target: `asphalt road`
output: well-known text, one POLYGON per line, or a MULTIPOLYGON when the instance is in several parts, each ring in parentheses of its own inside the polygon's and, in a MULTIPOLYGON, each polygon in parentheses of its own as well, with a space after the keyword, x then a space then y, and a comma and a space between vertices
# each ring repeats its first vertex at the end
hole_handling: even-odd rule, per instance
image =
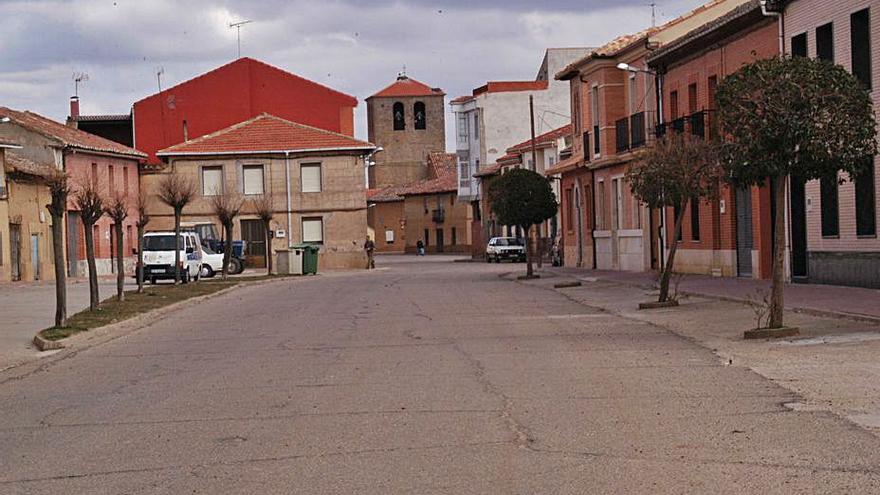
POLYGON ((452 263, 448 259, 380 257, 380 271, 301 279, 242 289, 197 305, 126 336, 70 354, 22 377, 0 374, 0 494, 78 493, 531 494, 635 493, 877 493, 880 488, 880 439, 829 412, 793 412, 781 405, 795 399, 791 393, 743 367, 724 364, 711 351, 659 327, 586 307, 553 290, 501 279, 499 273, 523 266, 452 263))

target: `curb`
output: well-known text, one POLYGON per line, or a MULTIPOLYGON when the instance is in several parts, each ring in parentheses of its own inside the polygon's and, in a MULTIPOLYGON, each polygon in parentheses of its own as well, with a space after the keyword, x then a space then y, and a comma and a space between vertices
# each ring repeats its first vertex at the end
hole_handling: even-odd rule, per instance
MULTIPOLYGON (((877 324, 880 325, 880 317, 840 311, 826 310, 802 307, 788 307, 786 311, 820 317, 837 318, 841 318, 860 322, 877 324)), ((654 290, 657 288, 652 284, 645 284, 641 283, 616 280, 602 277, 582 277, 572 274, 560 273, 556 275, 569 276, 579 280, 596 281, 600 281, 625 286, 639 288, 649 290, 654 290)), ((686 296, 697 297, 737 303, 748 304, 749 300, 744 298, 707 293, 689 290, 682 290, 678 294, 686 296)))
POLYGON ((46 351, 62 349, 65 347, 60 341, 53 341, 42 338, 39 334, 34 336, 33 343, 40 351, 46 351))

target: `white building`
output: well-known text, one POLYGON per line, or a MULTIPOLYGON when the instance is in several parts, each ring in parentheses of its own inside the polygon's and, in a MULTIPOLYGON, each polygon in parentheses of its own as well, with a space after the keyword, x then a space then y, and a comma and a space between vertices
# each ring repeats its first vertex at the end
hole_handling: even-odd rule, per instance
POLYGON ((479 181, 473 176, 482 169, 494 165, 497 159, 505 155, 507 148, 530 138, 529 96, 534 97, 535 133, 539 135, 564 126, 570 122, 570 92, 568 82, 555 80, 554 75, 568 64, 585 56, 590 52, 591 48, 551 48, 546 51, 543 61, 534 80, 520 81, 491 81, 473 90, 472 94, 453 99, 451 103, 456 123, 456 149, 458 157, 458 200, 475 202, 480 199, 479 181))

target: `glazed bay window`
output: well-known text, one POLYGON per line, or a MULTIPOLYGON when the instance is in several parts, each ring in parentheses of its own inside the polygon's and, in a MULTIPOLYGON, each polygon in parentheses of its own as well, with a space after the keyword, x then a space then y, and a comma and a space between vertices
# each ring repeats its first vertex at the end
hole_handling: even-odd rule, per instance
POLYGON ((223 171, 222 166, 203 166, 201 169, 201 176, 202 196, 215 196, 223 193, 223 171))
POLYGON ((243 191, 244 195, 262 195, 264 192, 264 169, 263 165, 245 165, 242 167, 243 191))
POLYGON ((301 164, 301 185, 303 193, 322 192, 322 172, 320 163, 301 164))
POLYGON ((302 218, 302 242, 307 243, 319 244, 323 243, 323 219, 320 217, 314 217, 310 218, 302 218))

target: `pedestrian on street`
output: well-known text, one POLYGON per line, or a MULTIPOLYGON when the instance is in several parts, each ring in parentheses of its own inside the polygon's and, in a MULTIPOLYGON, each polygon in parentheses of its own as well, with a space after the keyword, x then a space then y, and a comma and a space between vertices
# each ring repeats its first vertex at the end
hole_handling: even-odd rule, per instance
POLYGON ((367 257, 367 269, 369 270, 375 268, 375 261, 374 256, 375 244, 373 240, 368 235, 364 244, 363 249, 365 250, 367 257))
POLYGON ((417 246, 416 244, 417 250, 417 256, 424 256, 425 254, 425 247, 424 243, 421 239, 417 241, 417 246))

